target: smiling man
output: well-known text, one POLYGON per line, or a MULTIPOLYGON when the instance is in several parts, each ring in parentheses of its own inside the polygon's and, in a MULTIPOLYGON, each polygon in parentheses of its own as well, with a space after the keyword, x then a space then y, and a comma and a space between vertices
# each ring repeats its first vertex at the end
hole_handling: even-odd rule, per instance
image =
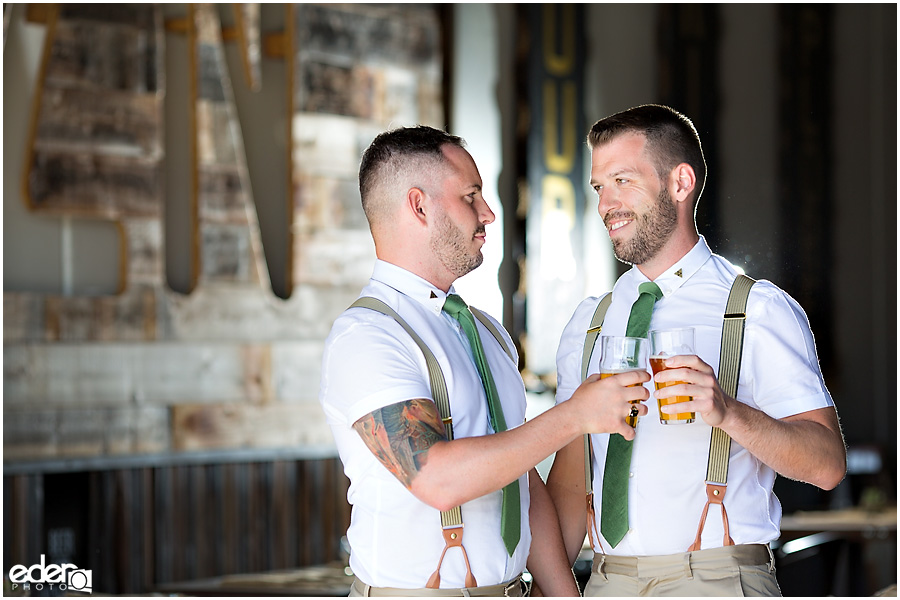
MULTIPOLYGON (((686 117, 667 107, 646 104, 603 119, 594 124, 587 139, 592 151, 591 185, 598 196, 598 208, 618 259, 634 266, 616 281, 602 327, 602 335, 624 335, 637 298, 652 295, 649 329, 694 328, 695 354, 667 359, 669 369, 654 376, 657 384, 684 382, 653 392, 654 399, 690 396, 689 402, 659 409, 664 414, 695 412, 700 418, 690 424, 664 424, 653 401, 652 416, 639 419, 633 443, 623 445, 614 435, 592 435, 591 470, 595 494, 587 517, 584 447, 580 439, 557 453, 547 484, 557 508, 570 562, 575 560, 589 526, 595 555, 593 572, 584 595, 605 596, 669 595, 682 596, 780 595, 769 543, 779 537, 781 506, 772 491, 776 473, 830 490, 842 480, 846 469, 846 453, 835 408, 820 373, 813 338, 803 309, 784 292, 766 280, 752 284, 746 308, 740 379, 733 397, 723 392, 717 379, 725 307, 738 273, 729 262, 713 253, 697 231, 694 216, 707 173, 698 133, 686 117), (730 457, 723 451, 728 486, 709 487, 706 480, 714 426, 731 438, 730 457), (612 480, 614 470, 621 469, 622 480, 612 480), (627 446, 627 457, 621 458, 619 448, 627 446)), ((558 380, 557 407, 566 405, 580 382, 586 334, 602 298, 593 297, 580 304, 563 333, 557 357, 558 380)), ((595 352, 586 373, 597 373, 599 352, 595 352)))
POLYGON ((377 258, 372 278, 361 294, 365 306, 356 303, 336 320, 324 348, 320 398, 350 482, 351 523, 347 535, 351 548, 350 565, 356 577, 351 596, 461 596, 522 595, 521 576, 526 565, 540 589, 552 596, 579 595, 565 553, 556 512, 535 465, 586 432, 617 432, 631 440, 635 431, 624 421, 632 410, 630 401, 646 399, 647 373, 628 373, 602 380, 595 375, 574 390, 570 401, 525 423, 525 393, 513 340, 494 318, 467 307, 452 288, 455 280, 481 265, 487 227, 495 218, 483 195, 480 173, 460 138, 429 127, 419 126, 379 134, 363 155, 359 175, 362 204, 372 232, 377 258))

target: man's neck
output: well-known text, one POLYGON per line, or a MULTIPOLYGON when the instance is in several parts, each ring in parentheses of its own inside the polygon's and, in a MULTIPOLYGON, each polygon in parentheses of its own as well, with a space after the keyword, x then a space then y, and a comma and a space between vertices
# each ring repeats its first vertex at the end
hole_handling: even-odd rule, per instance
POLYGON ((388 252, 376 247, 376 255, 378 259, 394 265, 412 273, 425 280, 435 287, 447 293, 452 285, 456 278, 445 269, 441 267, 435 268, 431 267, 421 259, 421 253, 407 252, 388 252))
POLYGON ((688 234, 673 237, 653 258, 639 265, 635 265, 646 277, 652 281, 664 273, 671 267, 683 258, 692 250, 699 240, 699 234, 693 231, 688 234))

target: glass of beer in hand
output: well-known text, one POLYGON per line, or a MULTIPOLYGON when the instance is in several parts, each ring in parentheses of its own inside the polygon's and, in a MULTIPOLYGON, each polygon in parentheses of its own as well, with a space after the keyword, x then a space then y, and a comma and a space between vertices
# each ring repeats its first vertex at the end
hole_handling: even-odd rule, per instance
MULTIPOLYGON (((615 336, 604 336, 602 340, 601 348, 602 352, 600 362, 600 378, 604 379, 616 374, 631 371, 643 371, 647 370, 648 342, 647 338, 642 338, 615 336)), ((626 423, 633 428, 637 426, 638 416, 627 416, 626 423)), ((640 382, 629 387, 642 386, 640 382)), ((639 403, 636 399, 633 404, 639 403)))
MULTIPOLYGON (((655 375, 669 368, 665 366, 665 360, 673 356, 694 354, 694 328, 681 328, 679 329, 651 330, 649 334, 651 355, 649 360, 657 390, 687 382, 678 381, 662 383, 655 382, 655 375)), ((685 412, 674 414, 664 414, 661 410, 663 406, 690 401, 691 396, 676 396, 668 398, 658 398, 660 420, 661 424, 686 424, 695 422, 695 412, 685 412)))

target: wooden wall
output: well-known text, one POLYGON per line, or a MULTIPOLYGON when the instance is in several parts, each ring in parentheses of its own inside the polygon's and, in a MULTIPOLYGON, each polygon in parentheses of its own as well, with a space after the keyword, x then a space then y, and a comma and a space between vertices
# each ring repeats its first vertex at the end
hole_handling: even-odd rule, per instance
MULTIPOLYGON (((325 337, 337 315, 353 301, 371 273, 375 253, 355 188, 359 157, 377 133, 392 126, 421 123, 443 126, 443 69, 438 12, 430 6, 338 5, 278 5, 264 9, 284 11, 283 30, 261 41, 259 13, 238 5, 236 39, 220 23, 220 13, 232 6, 184 5, 184 16, 165 18, 160 5, 47 5, 14 6, 9 31, 19 49, 26 29, 44 28, 44 45, 29 112, 14 117, 30 122, 23 140, 5 136, 4 148, 21 155, 21 170, 4 168, 4 180, 16 180, 29 216, 61 224, 63 239, 83 221, 112 222, 119 236, 118 289, 101 295, 79 284, 78 273, 91 267, 78 245, 63 241, 62 289, 55 293, 4 286, 4 568, 67 556, 82 569, 93 569, 95 593, 144 594, 167 582, 318 564, 340 558, 338 544, 349 523, 346 481, 318 400, 320 360, 325 337), (288 148, 287 197, 281 199, 291 237, 287 299, 273 294, 232 81, 266 93, 259 62, 261 47, 269 49, 265 60, 278 62, 290 97, 273 121, 281 124, 280 141, 288 148), (190 146, 190 180, 185 183, 191 242, 180 262, 191 265, 190 288, 178 293, 169 287, 165 265, 168 162, 162 137, 168 114, 166 40, 182 35, 189 49, 180 63, 189 78, 189 92, 175 101, 188 113, 184 144, 190 146), (232 77, 223 50, 232 38, 244 43, 245 77, 232 77)), ((32 261, 5 243, 5 260, 32 261)), ((18 65, 8 48, 3 63, 18 65)), ((5 187, 4 203, 18 201, 5 187)))
POLYGON ((64 472, 26 473, 4 476, 4 573, 16 564, 33 565, 45 554, 47 564, 70 562, 93 572, 93 593, 133 595, 153 592, 166 584, 232 574, 277 570, 341 560, 340 540, 349 524, 349 507, 346 502, 347 482, 338 459, 186 464, 64 472))
MULTIPOLYGON (((187 5, 184 19, 164 18, 158 5, 135 4, 104 12, 91 5, 37 5, 28 18, 46 28, 43 58, 37 80, 21 176, 25 202, 32 213, 46 219, 72 218, 114 222, 121 240, 119 291, 113 295, 85 294, 76 283, 58 294, 4 291, 4 461, 15 462, 63 458, 255 448, 293 448, 334 446, 318 401, 320 356, 333 319, 356 298, 371 272, 375 254, 355 183, 360 154, 380 130, 403 124, 442 124, 442 60, 438 16, 434 8, 363 5, 278 5, 285 15, 278 60, 291 93, 281 120, 283 143, 289 148, 288 197, 282 199, 291 232, 290 299, 277 298, 271 288, 228 64, 218 6, 187 5), (167 33, 187 36, 190 93, 182 100, 190 114, 191 209, 192 243, 182 262, 193 264, 190 293, 177 293, 168 287, 164 266, 163 181, 167 172, 162 140, 167 75, 162 58, 167 33)), ((259 53, 259 19, 252 15, 242 21, 258 28, 244 36, 259 53)), ((68 258, 77 266, 82 258, 75 247, 68 258)))

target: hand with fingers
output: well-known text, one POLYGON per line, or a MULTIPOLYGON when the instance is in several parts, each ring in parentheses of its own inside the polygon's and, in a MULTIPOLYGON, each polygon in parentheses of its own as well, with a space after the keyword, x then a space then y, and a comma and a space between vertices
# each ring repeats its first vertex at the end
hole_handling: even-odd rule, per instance
POLYGON ((654 378, 658 388, 654 395, 659 401, 682 396, 690 396, 690 401, 660 407, 660 413, 670 415, 689 412, 699 413, 702 419, 710 426, 717 427, 723 422, 729 409, 730 403, 734 401, 722 391, 713 368, 695 355, 676 355, 665 360, 666 369, 655 373, 654 378), (662 387, 661 385, 675 382, 679 383, 662 387))
POLYGON ((634 439, 635 433, 633 426, 628 423, 628 419, 633 419, 647 414, 648 409, 644 402, 649 398, 649 391, 642 385, 650 379, 649 372, 642 370, 635 370, 602 377, 598 374, 589 375, 574 393, 570 401, 577 409, 584 433, 618 433, 628 440, 634 439))

